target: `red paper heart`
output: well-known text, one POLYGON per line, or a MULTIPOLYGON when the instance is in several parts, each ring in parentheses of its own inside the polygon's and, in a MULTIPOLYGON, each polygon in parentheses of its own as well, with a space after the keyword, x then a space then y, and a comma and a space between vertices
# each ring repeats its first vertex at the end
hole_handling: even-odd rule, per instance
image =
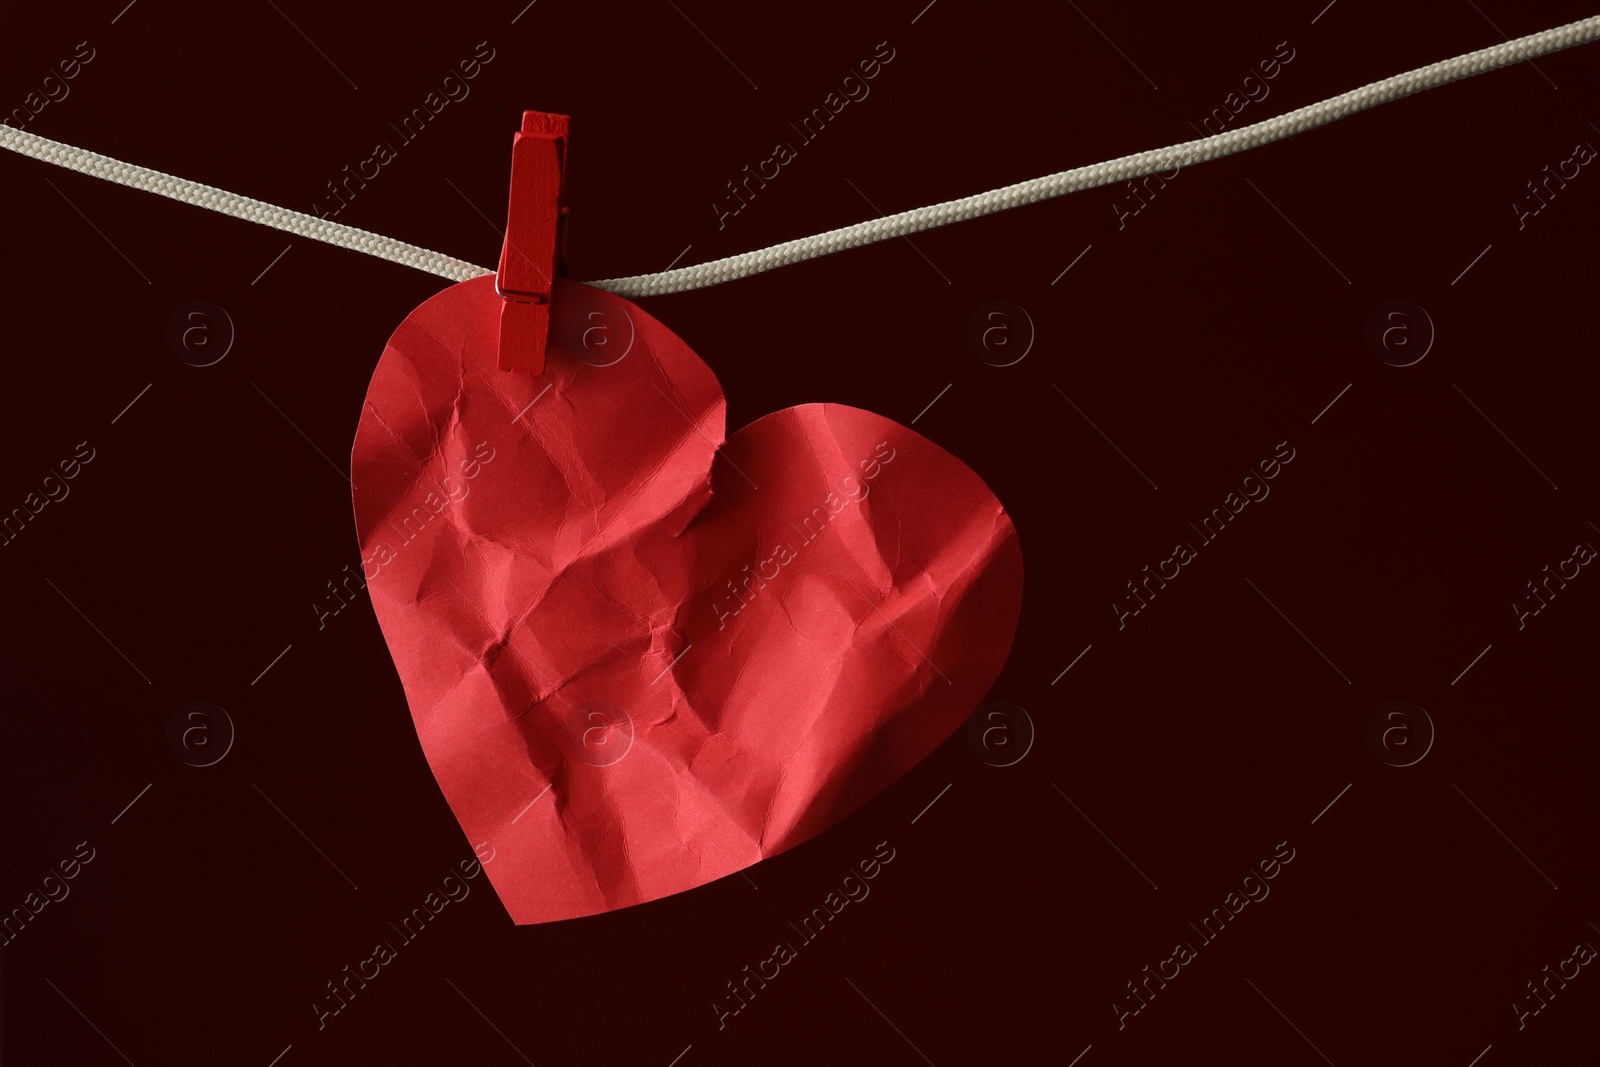
POLYGON ((499 300, 486 276, 451 287, 419 306, 396 330, 374 373, 352 453, 356 521, 371 598, 406 692, 420 742, 444 794, 515 922, 532 923, 593 914, 669 895, 729 875, 816 835, 883 789, 949 736, 992 684, 1009 651, 1021 597, 1021 555, 1010 519, 973 471, 920 435, 872 413, 838 405, 806 404, 758 419, 723 444, 725 399, 712 372, 678 337, 625 299, 572 282, 557 282, 548 366, 539 378, 495 370, 499 300))

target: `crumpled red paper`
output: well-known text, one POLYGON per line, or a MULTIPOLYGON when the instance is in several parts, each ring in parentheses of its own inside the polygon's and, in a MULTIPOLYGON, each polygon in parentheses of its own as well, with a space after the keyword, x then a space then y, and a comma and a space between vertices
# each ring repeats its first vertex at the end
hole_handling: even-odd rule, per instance
POLYGON ((557 281, 547 371, 538 378, 495 369, 499 300, 486 276, 450 287, 416 309, 395 332, 374 372, 353 449, 354 502, 365 577, 427 758, 444 794, 515 922, 534 923, 588 915, 670 895, 731 874, 814 836, 878 793, 953 733, 988 689, 1009 653, 1021 597, 1021 555, 1011 520, 973 471, 919 434, 872 413, 830 403, 794 407, 761 418, 724 441, 724 396, 711 370, 668 329, 624 299, 574 282, 557 281))

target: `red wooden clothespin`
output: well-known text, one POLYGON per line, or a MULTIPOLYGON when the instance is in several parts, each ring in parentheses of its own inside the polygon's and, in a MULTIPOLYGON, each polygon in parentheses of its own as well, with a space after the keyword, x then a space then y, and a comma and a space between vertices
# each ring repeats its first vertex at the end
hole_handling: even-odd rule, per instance
POLYGON ((550 304, 554 278, 563 272, 565 215, 563 183, 568 125, 568 116, 525 110, 521 129, 514 137, 507 229, 496 276, 496 291, 503 300, 500 316, 498 369, 531 374, 543 374, 550 323, 550 304))

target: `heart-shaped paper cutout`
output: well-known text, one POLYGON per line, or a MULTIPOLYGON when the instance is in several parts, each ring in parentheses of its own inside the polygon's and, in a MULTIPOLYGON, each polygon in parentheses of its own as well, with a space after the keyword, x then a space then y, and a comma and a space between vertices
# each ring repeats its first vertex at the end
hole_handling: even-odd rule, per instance
POLYGON ((798 406, 758 419, 723 444, 725 401, 713 373, 679 338, 627 300, 574 282, 557 281, 546 373, 535 377, 495 369, 500 299, 485 276, 446 289, 417 308, 397 329, 374 372, 353 449, 354 502, 365 577, 433 773, 514 921, 532 923, 589 915, 661 897, 729 875, 814 836, 878 793, 952 734, 991 685, 1009 652, 1021 598, 1021 556, 1012 522, 973 471, 919 434, 870 412, 827 403, 798 406))

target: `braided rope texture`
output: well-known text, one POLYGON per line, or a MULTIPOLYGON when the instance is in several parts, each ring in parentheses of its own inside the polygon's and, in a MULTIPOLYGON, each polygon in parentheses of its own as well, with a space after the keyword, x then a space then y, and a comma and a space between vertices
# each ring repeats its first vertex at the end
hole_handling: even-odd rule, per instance
POLYGON ((457 281, 489 274, 491 270, 398 240, 135 165, 0 124, 0 147, 61 167, 322 242, 357 251, 457 281))
MULTIPOLYGON (((1600 16, 1594 16, 1399 74, 1288 113, 1222 133, 1025 181, 976 195, 890 215, 746 253, 657 273, 601 280, 589 284, 628 298, 663 295, 721 284, 783 266, 1064 195, 1220 158, 1277 141, 1387 102, 1600 38, 1600 16)), ((457 282, 495 271, 401 241, 127 163, 0 124, 0 147, 75 171, 411 267, 457 282)))

